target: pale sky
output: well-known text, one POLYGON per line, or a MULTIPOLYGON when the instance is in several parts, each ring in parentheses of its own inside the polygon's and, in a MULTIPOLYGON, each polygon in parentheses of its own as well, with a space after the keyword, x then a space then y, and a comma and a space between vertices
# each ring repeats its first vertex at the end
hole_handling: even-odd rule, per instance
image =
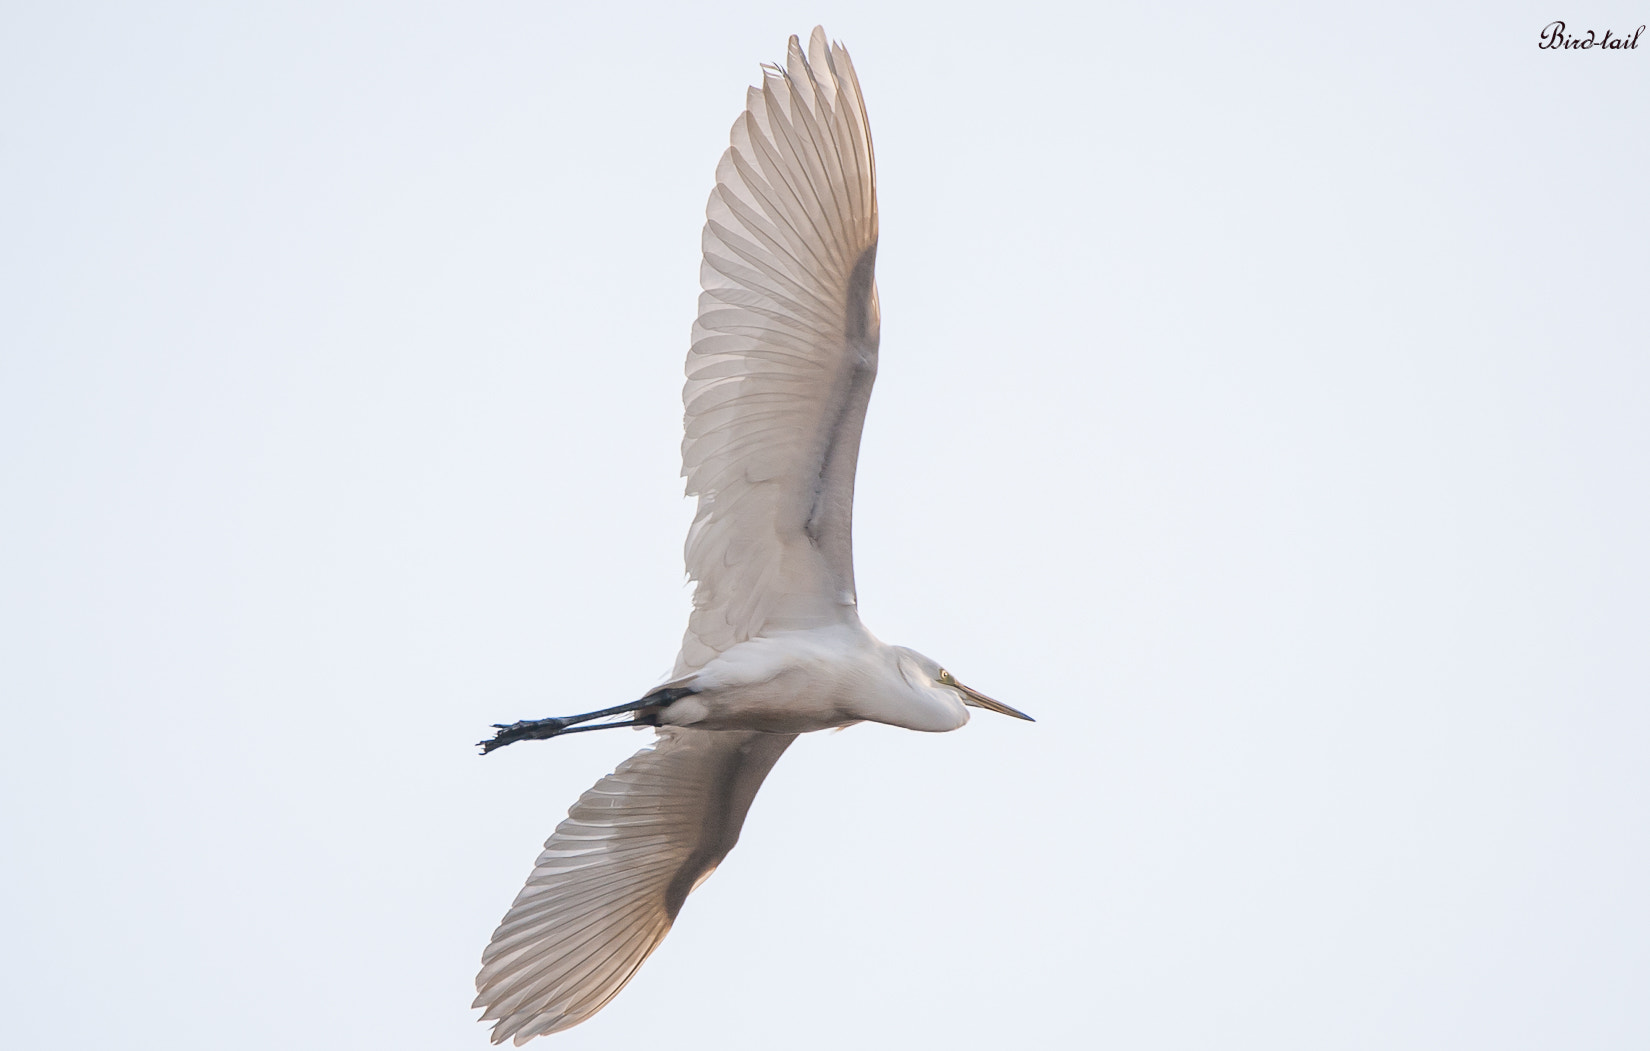
POLYGON ((1650 50, 1541 52, 1547 22, 1629 34, 1650 15, 1631 5, 940 5, 734 4, 15 5, 0 16, 0 787, 1 1045, 10 1048, 485 1048, 470 1002, 481 949, 569 803, 647 739, 596 733, 475 756, 488 724, 627 702, 669 670, 685 619, 679 401, 706 194, 747 84, 817 22, 851 48, 880 162, 882 361, 861 455, 855 539, 862 615, 878 636, 931 654, 973 686, 1038 716, 1034 726, 985 714, 948 736, 865 727, 799 741, 762 789, 738 846, 628 989, 594 1020, 533 1048, 618 1048, 1617 1049, 1650 1047, 1650 135, 1650 50))

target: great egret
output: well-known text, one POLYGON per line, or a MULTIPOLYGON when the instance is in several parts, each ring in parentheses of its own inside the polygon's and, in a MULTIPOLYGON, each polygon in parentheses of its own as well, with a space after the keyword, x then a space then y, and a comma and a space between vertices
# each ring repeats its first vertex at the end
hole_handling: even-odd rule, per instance
POLYGON ((703 235, 702 292, 686 365, 684 475, 698 509, 686 541, 686 566, 696 585, 693 610, 672 678, 635 702, 581 715, 501 724, 483 752, 514 742, 615 726, 658 726, 656 739, 585 793, 558 826, 483 955, 476 999, 496 1043, 558 1032, 587 1019, 613 998, 667 933, 684 900, 731 850, 760 783, 797 734, 869 720, 922 731, 952 731, 968 721, 967 706, 1031 718, 964 685, 932 659, 874 638, 857 616, 850 532, 855 470, 864 416, 877 366, 880 315, 873 273, 878 234, 873 151, 860 89, 847 51, 815 28, 806 55, 793 35, 784 68, 766 65, 718 165, 703 235))

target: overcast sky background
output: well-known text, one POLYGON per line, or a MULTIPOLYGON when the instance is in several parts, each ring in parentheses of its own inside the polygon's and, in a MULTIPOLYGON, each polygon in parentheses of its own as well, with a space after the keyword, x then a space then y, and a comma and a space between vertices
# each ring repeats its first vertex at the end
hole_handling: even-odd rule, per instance
POLYGON ((0 1043, 9 1048, 483 1048, 470 1003, 480 951, 568 804, 646 739, 597 733, 475 756, 488 724, 629 701, 669 670, 685 619, 679 399, 706 194, 747 84, 818 21, 853 50, 880 161, 882 365, 863 446, 855 538, 863 617, 883 639, 917 647, 1039 722, 991 717, 938 737, 869 726, 799 741, 762 789, 737 849, 626 992, 555 1048, 1630 1048, 1650 1047, 1650 201, 1650 31, 1635 53, 1538 51, 1543 24, 1632 32, 1650 8, 1624 4, 1366 5, 938 6, 767 1, 743 4, 8 5, 0 17, 0 686, 3 697, 0 1043))

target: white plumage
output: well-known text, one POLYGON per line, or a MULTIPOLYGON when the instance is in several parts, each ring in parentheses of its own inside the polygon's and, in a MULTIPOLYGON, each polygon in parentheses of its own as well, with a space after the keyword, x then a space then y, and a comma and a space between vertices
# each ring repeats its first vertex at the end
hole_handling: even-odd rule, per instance
POLYGON ((697 582, 694 609, 675 672, 685 674, 739 642, 763 633, 837 623, 853 615, 855 600, 850 534, 854 476, 862 425, 876 369, 880 322, 873 274, 878 231, 873 153, 866 114, 849 56, 840 45, 827 49, 823 31, 814 31, 807 60, 793 37, 786 70, 768 66, 761 87, 749 89, 746 112, 733 124, 730 146, 719 162, 703 235, 702 292, 686 366, 683 474, 699 507, 686 544, 686 567, 697 582))
POLYGON ((640 751, 584 794, 557 828, 484 953, 475 1006, 487 1008, 483 1020, 495 1020, 494 1043, 514 1036, 515 1043, 570 1027, 591 1016, 615 996, 668 931, 684 899, 733 846, 756 789, 793 737, 784 735, 665 730, 653 748, 640 751))
POLYGON ((686 366, 683 473, 698 509, 686 543, 686 564, 696 584, 693 609, 672 680, 632 704, 587 715, 510 724, 483 747, 611 725, 658 725, 658 738, 583 795, 554 833, 484 954, 476 999, 498 1042, 553 1033, 587 1019, 615 996, 668 931, 683 901, 733 847, 756 790, 797 733, 871 720, 927 731, 953 730, 967 721, 966 705, 1029 718, 962 685, 926 656, 879 642, 859 622, 852 563, 851 526, 854 476, 863 421, 877 366, 880 317, 873 271, 878 237, 874 157, 864 105, 849 55, 816 27, 806 53, 792 36, 785 67, 765 67, 717 168, 703 236, 702 292, 686 366))

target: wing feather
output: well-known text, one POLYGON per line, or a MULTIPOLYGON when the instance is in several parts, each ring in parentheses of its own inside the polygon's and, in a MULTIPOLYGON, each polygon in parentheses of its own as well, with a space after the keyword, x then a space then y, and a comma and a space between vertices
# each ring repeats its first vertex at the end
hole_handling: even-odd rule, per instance
POLYGON ((493 1042, 513 1039, 518 1046, 534 1036, 560 1031, 588 1018, 614 997, 668 932, 687 894, 713 871, 735 844, 755 792, 794 736, 666 728, 652 747, 637 753, 583 795, 545 845, 531 876, 500 924, 483 955, 475 1007, 485 1008, 483 1021, 494 1021, 493 1042))
POLYGON ((762 84, 747 91, 747 110, 734 122, 707 207, 699 309, 686 366, 683 474, 698 506, 685 548, 687 570, 696 583, 694 608, 675 671, 683 676, 732 645, 765 632, 823 625, 856 617, 851 538, 853 484, 864 414, 875 375, 880 326, 874 279, 877 222, 873 147, 857 80, 846 51, 815 28, 806 51, 791 37, 785 67, 766 67, 762 84))

